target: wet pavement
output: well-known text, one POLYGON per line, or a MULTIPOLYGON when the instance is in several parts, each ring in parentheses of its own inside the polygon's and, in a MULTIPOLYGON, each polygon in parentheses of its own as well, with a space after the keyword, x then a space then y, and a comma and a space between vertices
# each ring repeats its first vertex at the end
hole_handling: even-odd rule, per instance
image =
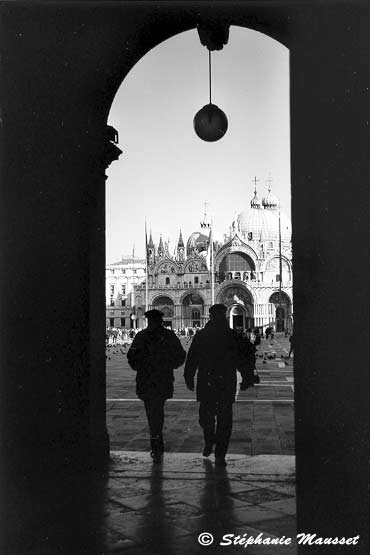
POLYGON ((112 452, 112 462, 106 492, 104 515, 104 554, 175 554, 234 553, 246 552, 243 545, 219 545, 223 541, 234 541, 236 536, 270 541, 274 538, 281 540, 283 536, 292 538, 292 545, 251 544, 247 546, 247 553, 255 555, 297 553, 293 542, 296 533, 294 467, 294 456, 254 456, 228 455, 226 469, 218 469, 210 456, 209 460, 190 453, 165 454, 162 464, 154 465, 147 454, 139 452, 112 452), (228 540, 223 539, 224 534, 232 534, 228 540), (214 538, 211 546, 209 533, 214 538))

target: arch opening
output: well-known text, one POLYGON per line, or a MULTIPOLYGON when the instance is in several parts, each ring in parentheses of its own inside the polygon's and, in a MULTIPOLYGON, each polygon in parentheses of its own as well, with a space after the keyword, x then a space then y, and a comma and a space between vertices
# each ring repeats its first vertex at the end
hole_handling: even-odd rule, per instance
POLYGON ((285 332, 292 333, 293 327, 293 323, 292 304, 290 299, 288 295, 283 291, 279 291, 272 294, 269 299, 269 303, 273 304, 275 311, 275 328, 277 332, 285 332))
MULTIPOLYGON (((275 289, 264 277, 266 261, 278 252, 278 222, 276 200, 271 191, 281 194, 286 207, 290 208, 290 197, 281 184, 290 182, 289 154, 289 60, 286 48, 260 33, 233 26, 230 31, 232 39, 223 51, 212 54, 220 106, 225 109, 231 126, 223 139, 210 147, 197 138, 191 125, 194 115, 202 105, 207 82, 207 51, 201 46, 195 30, 176 35, 145 55, 128 75, 117 95, 110 115, 111 121, 121 134, 125 153, 118 164, 109 169, 109 194, 116 195, 115 201, 108 199, 108 206, 121 218, 119 192, 129 191, 140 207, 140 211, 127 214, 124 230, 116 235, 124 236, 127 245, 135 244, 145 270, 146 259, 148 263, 148 275, 141 275, 132 286, 132 300, 140 292, 144 310, 146 294, 148 308, 157 307, 165 313, 165 323, 180 333, 186 329, 203 327, 209 319, 209 308, 214 301, 227 305, 227 318, 231 328, 265 326, 270 323, 267 300, 275 289), (246 178, 245 171, 240 165, 246 151, 253 174, 246 178), (211 275, 210 230, 212 222, 212 233, 215 276, 211 275), (269 61, 262 73, 260 62, 266 53, 269 61), (147 244, 141 241, 145 225, 144 213, 147 225, 147 244), (256 201, 255 183, 264 205, 256 201), (279 186, 271 185, 270 168, 279 186), (132 107, 140 104, 140 119, 132 107), (244 93, 247 87, 251 93, 246 104, 244 93), (164 299, 167 295, 173 303, 164 299)), ((285 232, 284 240, 285 256, 290 257, 290 240, 285 232)))
POLYGON ((251 281, 255 279, 255 265, 252 259, 246 254, 242 252, 234 252, 226 255, 222 260, 219 266, 218 274, 218 278, 220 282, 227 280, 235 279, 245 281, 251 281))
POLYGON ((204 313, 204 302, 202 298, 198 293, 192 293, 185 296, 182 303, 182 323, 184 327, 198 328, 203 327, 205 322, 204 313))

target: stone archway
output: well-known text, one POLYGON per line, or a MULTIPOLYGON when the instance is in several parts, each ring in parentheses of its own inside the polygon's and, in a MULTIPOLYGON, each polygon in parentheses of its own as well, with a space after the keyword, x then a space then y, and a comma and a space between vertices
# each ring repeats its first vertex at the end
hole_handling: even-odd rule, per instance
POLYGON ((250 318, 249 313, 245 307, 240 304, 233 304, 227 308, 227 317, 229 321, 230 328, 233 329, 240 328, 244 330, 250 326, 250 318))
POLYGON ((254 307, 253 298, 251 294, 245 286, 241 284, 236 284, 234 280, 234 283, 222 288, 217 297, 217 302, 224 304, 227 308, 227 315, 229 319, 230 328, 239 327, 247 328, 249 327, 253 327, 254 323, 254 307))
POLYGON ((2 14, 6 37, 2 45, 5 66, 2 93, 8 109, 2 128, 6 141, 1 188, 4 199, 2 261, 4 267, 11 269, 3 284, 2 309, 5 336, 2 348, 2 374, 4 458, 10 461, 5 470, 20 468, 32 473, 42 465, 50 469, 67 460, 74 466, 108 460, 109 448, 105 422, 104 339, 104 214, 105 133, 106 117, 118 86, 137 60, 157 44, 175 34, 194 27, 212 11, 212 16, 263 32, 291 47, 291 118, 294 227, 293 240, 296 296, 295 301, 297 356, 297 454, 299 529, 351 535, 355 529, 362 535, 364 551, 368 546, 368 503, 363 494, 367 487, 368 436, 368 402, 367 323, 358 327, 358 306, 368 315, 368 286, 362 272, 353 271, 353 257, 343 257, 343 245, 355 247, 355 254, 366 258, 368 188, 362 185, 368 180, 369 159, 363 149, 369 138, 364 122, 369 102, 361 87, 368 74, 365 52, 369 51, 369 7, 360 3, 305 3, 298 9, 295 2, 256 2, 201 2, 167 11, 156 2, 135 3, 128 11, 126 3, 89 4, 63 7, 22 6, 22 14, 9 3, 2 14), (343 296, 350 275, 353 295, 343 311, 343 296), (350 359, 362 388, 354 387, 352 373, 347 371, 350 359), (351 183, 353 188, 338 195, 338 184, 351 183), (19 332, 27 331, 27 342, 19 346, 19 332), (350 342, 344 340, 350 328, 358 330, 350 342), (315 350, 311 347, 319 335, 326 338, 315 350), (30 79, 36 74, 43 76, 30 86, 30 79), (55 29, 55 8, 61 15, 55 29), (338 353, 338 335, 344 339, 338 353), (47 195, 39 185, 47 182, 47 195), (335 197, 335 211, 322 208, 332 206, 335 197), (35 254, 42 253, 43 266, 35 254), (322 309, 330 299, 330 310, 322 309), (313 366, 318 379, 312 380, 313 366))
POLYGON ((197 293, 193 292, 185 295, 182 301, 181 309, 182 313, 181 317, 182 327, 201 327, 205 324, 204 309, 204 301, 202 297, 197 293))
POLYGON ((292 304, 290 299, 288 295, 283 291, 277 291, 272 294, 269 299, 269 303, 273 304, 275 307, 275 331, 277 332, 292 331, 292 304))
POLYGON ((160 310, 163 314, 163 322, 166 327, 172 327, 172 323, 174 318, 174 302, 168 295, 162 295, 155 298, 152 302, 152 308, 160 310))
POLYGON ((253 281, 255 278, 255 265, 250 256, 243 252, 230 252, 223 257, 218 268, 218 280, 220 283, 226 280, 236 279, 243 281, 253 281))

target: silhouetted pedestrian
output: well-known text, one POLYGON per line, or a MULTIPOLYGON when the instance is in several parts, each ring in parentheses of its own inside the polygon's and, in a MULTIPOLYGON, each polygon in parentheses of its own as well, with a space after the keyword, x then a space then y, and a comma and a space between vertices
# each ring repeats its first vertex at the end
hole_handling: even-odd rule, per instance
POLYGON ((289 338, 290 346, 289 355, 288 353, 288 357, 289 359, 294 350, 294 342, 293 333, 292 333, 289 338))
POLYGON ((240 372, 242 377, 242 381, 240 385, 240 390, 242 391, 254 386, 254 374, 256 358, 256 347, 251 341, 251 329, 248 328, 245 334, 238 330, 235 332, 238 348, 238 369, 240 372))
POLYGON ((255 328, 254 331, 254 337, 255 335, 254 343, 255 347, 259 347, 257 346, 260 345, 261 341, 260 331, 259 328, 255 328))
POLYGON ((127 354, 127 358, 131 368, 137 371, 136 380, 136 392, 138 397, 144 401, 147 418, 150 431, 151 455, 155 463, 161 461, 164 448, 162 431, 164 422, 164 406, 166 399, 173 397, 174 379, 173 369, 178 368, 184 362, 186 354, 174 332, 163 327, 163 312, 154 309, 146 312, 145 315, 148 321, 148 327, 137 334, 134 339, 132 345, 127 354))
POLYGON ((194 390, 194 378, 198 371, 196 389, 197 399, 200 403, 199 408, 199 422, 203 430, 205 443, 203 456, 207 457, 211 454, 215 443, 215 461, 217 465, 226 466, 225 457, 228 447, 232 429, 232 406, 235 400, 236 386, 237 381, 236 372, 239 363, 237 341, 226 319, 226 307, 221 304, 215 304, 209 309, 210 321, 195 336, 189 350, 185 366, 184 376, 187 387, 192 391, 194 390))

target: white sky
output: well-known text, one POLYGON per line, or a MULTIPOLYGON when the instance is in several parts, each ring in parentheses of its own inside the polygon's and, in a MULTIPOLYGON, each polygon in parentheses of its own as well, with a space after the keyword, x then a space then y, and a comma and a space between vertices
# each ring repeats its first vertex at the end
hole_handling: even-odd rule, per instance
POLYGON ((118 161, 112 163, 107 172, 107 216, 106 234, 108 263, 120 260, 122 254, 131 254, 135 244, 135 256, 145 256, 144 218, 156 244, 162 232, 163 240, 170 239, 170 252, 174 250, 181 226, 185 243, 190 233, 197 230, 204 211, 204 201, 208 202, 208 211, 213 218, 215 231, 222 235, 228 228, 236 213, 248 208, 253 194, 253 177, 258 176, 257 190, 260 200, 266 194, 268 186, 266 179, 272 174, 272 192, 280 198, 282 211, 290 217, 290 139, 289 116, 289 52, 287 48, 267 36, 254 31, 232 26, 228 43, 221 52, 212 53, 212 101, 226 113, 229 123, 228 131, 220 141, 208 144, 197 137, 193 129, 193 119, 196 112, 208 102, 208 50, 200 44, 196 29, 180 34, 160 44, 141 59, 124 80, 113 103, 108 122, 119 132, 119 146, 124 152, 118 161))

